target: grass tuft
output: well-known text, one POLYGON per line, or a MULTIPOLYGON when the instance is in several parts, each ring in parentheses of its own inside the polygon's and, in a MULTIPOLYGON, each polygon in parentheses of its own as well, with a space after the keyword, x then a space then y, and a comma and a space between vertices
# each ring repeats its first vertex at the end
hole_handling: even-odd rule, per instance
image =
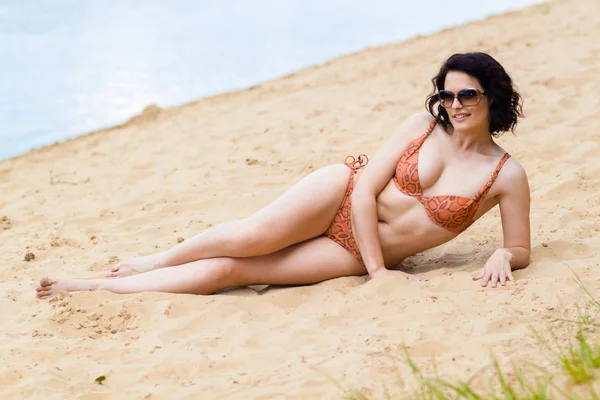
MULTIPOLYGON (((600 302, 594 298, 578 276, 574 273, 578 284, 590 299, 583 309, 578 307, 577 317, 570 319, 554 318, 552 322, 560 321, 575 324, 577 328, 576 332, 571 331, 567 340, 559 340, 553 328, 549 327, 546 333, 552 338, 549 340, 537 330, 532 329, 542 350, 547 349, 552 357, 548 358, 560 373, 551 377, 540 366, 528 365, 534 368, 526 373, 513 363, 510 374, 503 373, 496 358, 492 354, 494 384, 484 393, 473 387, 471 380, 454 383, 440 377, 435 364, 433 376, 425 375, 411 356, 405 346, 404 351, 405 362, 408 366, 416 383, 416 389, 404 398, 415 400, 482 400, 486 399, 501 400, 547 400, 559 397, 570 400, 600 400, 600 396, 596 390, 600 381, 597 377, 600 373, 600 338, 597 334, 597 329, 600 325, 600 302), (561 388, 555 381, 559 375, 571 380, 571 384, 561 388)), ((370 400, 367 396, 359 392, 351 392, 347 400, 370 400)), ((385 398, 390 399, 388 391, 385 398)))
POLYGON ((592 380, 595 376, 593 370, 600 367, 600 342, 590 343, 584 334, 582 330, 579 330, 574 341, 571 341, 566 349, 560 349, 559 357, 562 367, 572 379, 575 384, 580 384, 592 380))

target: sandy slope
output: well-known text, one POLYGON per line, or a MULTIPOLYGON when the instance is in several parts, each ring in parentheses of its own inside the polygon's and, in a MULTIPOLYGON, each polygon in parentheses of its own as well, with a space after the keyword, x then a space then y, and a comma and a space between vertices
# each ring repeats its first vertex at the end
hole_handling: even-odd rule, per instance
POLYGON ((347 389, 360 389, 377 398, 386 386, 395 393, 398 375, 407 376, 401 346, 406 344, 415 360, 430 372, 432 354, 442 375, 468 378, 475 374, 484 387, 490 348, 505 367, 509 360, 534 360, 545 366, 549 362, 535 347, 536 340, 528 327, 544 327, 552 316, 574 314, 573 305, 585 301, 571 271, 578 273, 592 292, 599 296, 600 230, 600 76, 600 2, 596 0, 568 0, 537 6, 394 45, 362 51, 244 91, 215 96, 172 109, 151 108, 122 127, 100 131, 0 163, 0 398, 90 399, 177 398, 340 398, 342 394, 331 379, 347 389), (494 290, 480 288, 469 279, 502 240, 498 212, 494 210, 450 244, 412 258, 410 262, 431 279, 425 284, 351 277, 306 287, 269 289, 260 295, 246 288, 211 297, 159 294, 121 296, 100 292, 68 295, 49 302, 35 300, 33 288, 41 275, 99 277, 111 262, 167 248, 211 225, 248 214, 262 207, 309 171, 363 151, 371 155, 403 118, 421 109, 437 67, 450 53, 476 49, 490 52, 506 66, 524 95, 526 116, 515 135, 505 134, 499 142, 524 165, 531 181, 533 264, 515 274, 519 282, 494 290), (104 386, 93 383, 99 374, 107 376, 104 386), (36 254, 33 262, 22 261, 27 251, 36 254))

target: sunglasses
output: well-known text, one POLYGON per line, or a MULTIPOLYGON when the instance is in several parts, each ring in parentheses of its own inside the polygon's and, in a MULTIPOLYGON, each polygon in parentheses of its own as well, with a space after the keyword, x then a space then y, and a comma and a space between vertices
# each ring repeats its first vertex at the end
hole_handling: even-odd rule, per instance
POLYGON ((474 88, 466 88, 461 90, 456 94, 448 90, 442 90, 438 92, 438 97, 440 102, 443 107, 447 108, 451 107, 453 103, 455 98, 458 99, 459 103, 463 106, 475 106, 481 101, 481 97, 487 94, 474 88))

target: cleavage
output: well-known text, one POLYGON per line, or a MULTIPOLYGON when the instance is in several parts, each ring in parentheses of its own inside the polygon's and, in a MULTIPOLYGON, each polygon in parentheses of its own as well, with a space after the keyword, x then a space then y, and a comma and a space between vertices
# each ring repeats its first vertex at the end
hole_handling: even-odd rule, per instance
POLYGON ((456 172, 450 175, 448 169, 452 161, 442 159, 437 162, 433 160, 439 159, 436 155, 443 157, 436 147, 436 143, 431 143, 431 140, 426 140, 417 151, 417 168, 421 193, 423 197, 454 196, 467 198, 471 198, 475 196, 477 192, 476 190, 470 193, 463 190, 456 183, 460 176, 468 176, 468 167, 463 167, 463 172, 457 168, 453 168, 456 172))

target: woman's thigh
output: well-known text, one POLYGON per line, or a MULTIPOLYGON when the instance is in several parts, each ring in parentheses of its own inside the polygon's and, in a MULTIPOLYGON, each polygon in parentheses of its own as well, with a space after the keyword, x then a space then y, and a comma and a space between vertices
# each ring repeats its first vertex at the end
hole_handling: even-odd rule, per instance
POLYGON ((319 236, 325 232, 339 209, 346 193, 351 171, 347 166, 340 164, 322 168, 306 176, 272 202, 242 222, 248 226, 249 230, 270 244, 273 249, 280 249, 319 236))
POLYGON ((315 283, 330 279, 346 276, 365 275, 367 271, 364 265, 355 259, 352 255, 339 245, 326 237, 321 236, 285 248, 269 255, 236 259, 232 259, 236 286, 271 284, 276 285, 298 285, 315 283))

